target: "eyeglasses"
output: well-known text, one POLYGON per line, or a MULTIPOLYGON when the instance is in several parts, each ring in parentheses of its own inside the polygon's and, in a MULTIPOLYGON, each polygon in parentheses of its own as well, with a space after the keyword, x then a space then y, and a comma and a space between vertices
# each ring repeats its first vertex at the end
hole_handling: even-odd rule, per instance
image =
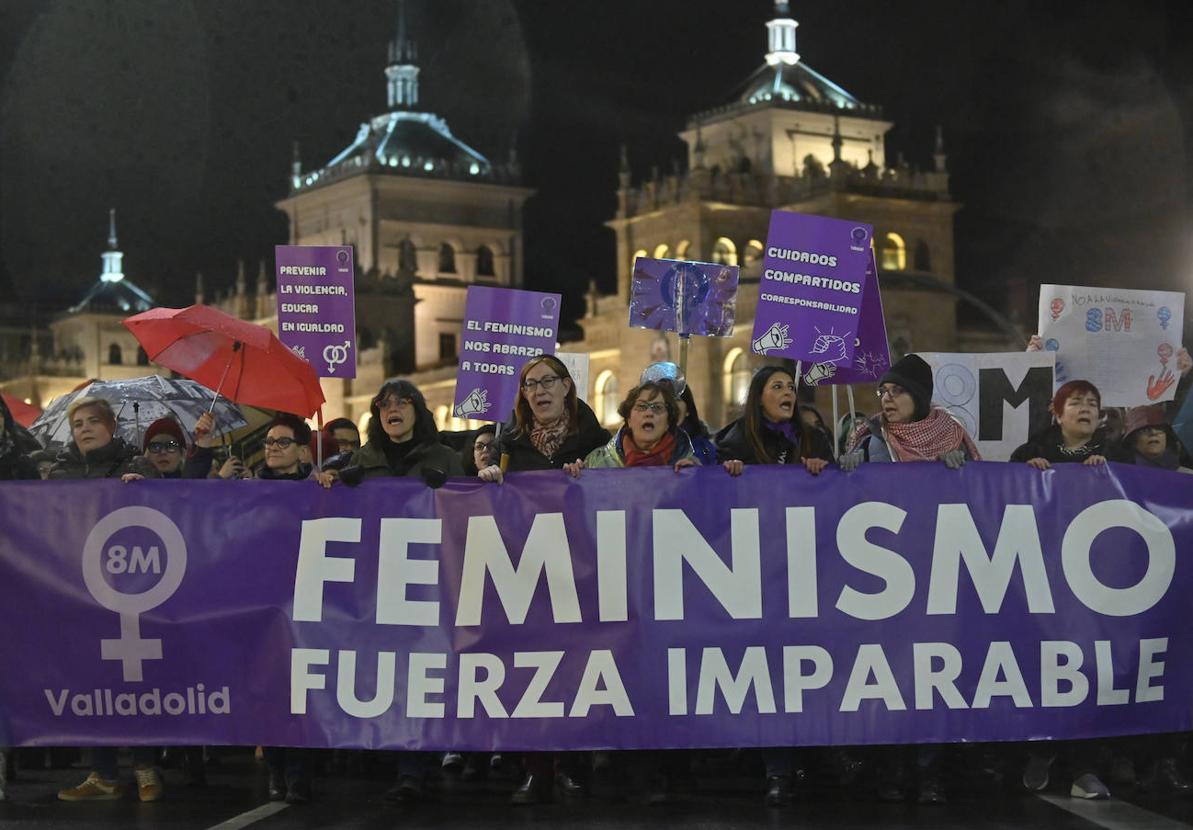
POLYGON ((639 401, 633 405, 633 410, 637 412, 644 413, 648 412, 658 414, 665 412, 667 406, 663 403, 639 401))
POLYGON ((487 452, 490 448, 493 442, 483 442, 477 441, 474 445, 474 452, 487 452))
POLYGON ((380 401, 377 405, 378 409, 395 408, 405 406, 409 406, 413 404, 412 398, 396 398, 392 396, 380 401))
POLYGON ((907 390, 903 387, 896 384, 892 384, 876 389, 876 397, 880 399, 884 397, 889 397, 893 399, 902 395, 907 394, 907 390))
POLYGON ((181 445, 175 441, 153 441, 147 445, 148 452, 156 454, 173 453, 180 451, 181 445))
POLYGON ((522 388, 528 392, 533 392, 536 388, 540 387, 544 390, 549 390, 553 388, 556 382, 562 379, 557 376, 546 376, 540 379, 531 379, 525 380, 522 384, 522 388))
POLYGON ((263 442, 264 446, 268 448, 276 446, 277 447, 284 450, 289 448, 298 442, 293 438, 284 437, 282 438, 266 438, 263 442))

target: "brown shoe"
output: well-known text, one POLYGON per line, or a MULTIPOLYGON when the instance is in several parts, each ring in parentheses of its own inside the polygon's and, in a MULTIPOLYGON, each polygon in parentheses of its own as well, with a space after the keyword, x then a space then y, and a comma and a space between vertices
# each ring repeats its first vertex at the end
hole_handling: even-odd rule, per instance
POLYGON ((144 767, 133 770, 138 790, 138 797, 141 802, 152 802, 157 800, 162 796, 163 787, 160 775, 154 767, 144 767))
POLYGON ((58 799, 69 802, 86 801, 99 801, 118 800, 124 794, 118 781, 103 778, 96 772, 92 772, 81 784, 75 787, 58 791, 58 799))

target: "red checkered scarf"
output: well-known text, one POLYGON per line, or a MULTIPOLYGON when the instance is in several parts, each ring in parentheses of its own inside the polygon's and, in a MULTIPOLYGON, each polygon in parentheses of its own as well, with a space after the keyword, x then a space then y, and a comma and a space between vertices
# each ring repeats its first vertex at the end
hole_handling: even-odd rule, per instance
MULTIPOLYGON (((935 461, 943 454, 965 446, 972 460, 981 460, 977 447, 962 426, 943 409, 934 407, 926 417, 918 421, 903 423, 886 423, 883 436, 894 461, 935 461)), ((871 434, 870 424, 868 420, 860 423, 850 441, 849 450, 855 448, 865 436, 871 434)))

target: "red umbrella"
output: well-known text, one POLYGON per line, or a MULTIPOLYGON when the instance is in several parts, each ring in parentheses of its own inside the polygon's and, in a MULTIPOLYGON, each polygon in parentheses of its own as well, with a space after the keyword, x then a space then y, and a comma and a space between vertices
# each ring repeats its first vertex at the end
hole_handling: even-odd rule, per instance
POLYGON ((27 428, 33 423, 42 412, 42 410, 6 393, 2 393, 3 400, 17 422, 27 428))
POLYGON ((313 366, 288 350, 268 328, 238 319, 205 305, 194 305, 183 309, 157 308, 132 316, 123 321, 145 350, 150 360, 194 380, 238 403, 288 412, 304 417, 312 416, 325 400, 313 366))

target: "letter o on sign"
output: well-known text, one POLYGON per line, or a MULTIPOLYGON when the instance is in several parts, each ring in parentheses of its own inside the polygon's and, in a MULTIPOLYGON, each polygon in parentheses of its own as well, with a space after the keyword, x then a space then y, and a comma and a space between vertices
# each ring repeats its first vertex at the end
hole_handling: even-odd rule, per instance
POLYGON ((1066 531, 1062 545, 1062 565, 1066 580, 1074 595, 1089 609, 1108 616, 1124 617, 1140 614, 1151 608, 1165 595, 1173 577, 1175 565, 1175 545, 1171 533, 1161 520, 1135 503, 1125 500, 1108 500, 1088 507, 1076 516, 1066 531), (1092 571, 1090 554, 1093 542, 1104 531, 1119 527, 1133 530, 1145 541, 1148 553, 1147 572, 1136 585, 1125 588, 1112 588, 1101 583, 1092 571))

